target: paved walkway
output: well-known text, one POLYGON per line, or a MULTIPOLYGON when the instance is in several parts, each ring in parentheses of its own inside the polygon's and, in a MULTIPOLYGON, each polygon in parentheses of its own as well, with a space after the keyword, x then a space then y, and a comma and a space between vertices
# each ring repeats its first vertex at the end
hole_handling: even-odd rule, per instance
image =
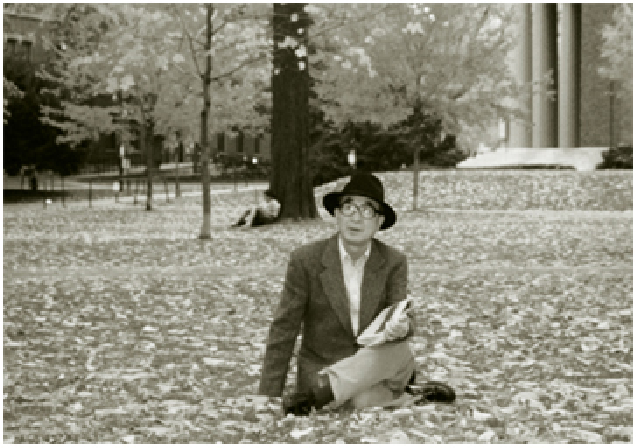
MULTIPOLYGON (((265 191, 270 184, 262 181, 236 182, 210 183, 210 191, 212 195, 251 191, 265 191)), ((163 182, 155 181, 153 185, 153 202, 176 199, 175 186, 174 182, 169 182, 167 195, 163 182)), ((67 201, 67 204, 88 204, 88 197, 89 183, 70 181, 64 181, 64 190, 87 190, 86 198, 73 198, 67 201)), ((146 192, 142 190, 138 191, 136 195, 128 194, 126 190, 117 197, 117 203, 126 204, 134 204, 136 199, 137 204, 145 204, 146 192)), ((181 197, 202 197, 201 183, 181 183, 181 197)), ((5 175, 3 181, 3 189, 20 189, 20 176, 10 176, 5 175)), ((95 205, 109 205, 115 203, 115 195, 104 197, 92 198, 91 203, 95 205)), ((93 182, 91 188, 95 191, 113 191, 113 186, 111 182, 93 182)), ((51 187, 56 191, 62 191, 61 183, 57 177, 54 185, 40 183, 40 192, 50 191, 51 187)), ((34 201, 29 203, 19 203, 14 205, 24 206, 28 204, 42 206, 40 201, 34 201)), ((24 189, 28 186, 25 182, 24 189)))
MULTIPOLYGON (((253 182, 245 186, 245 184, 235 187, 234 185, 226 184, 211 184, 210 191, 211 195, 222 194, 227 194, 235 192, 258 191, 263 191, 268 188, 268 184, 263 182, 253 182)), ((162 184, 155 184, 153 190, 153 201, 160 201, 166 199, 166 194, 162 184)), ((181 191, 181 197, 198 197, 202 196, 202 190, 188 191, 181 191)), ((135 199, 134 195, 120 195, 117 202, 133 204, 135 199)), ((176 199, 176 194, 174 190, 174 185, 171 185, 171 189, 168 191, 167 198, 171 200, 176 199)), ((114 201, 113 197, 108 198, 93 199, 93 203, 107 202, 111 203, 114 201)), ((141 192, 136 195, 138 203, 144 202, 146 197, 146 192, 141 192)))

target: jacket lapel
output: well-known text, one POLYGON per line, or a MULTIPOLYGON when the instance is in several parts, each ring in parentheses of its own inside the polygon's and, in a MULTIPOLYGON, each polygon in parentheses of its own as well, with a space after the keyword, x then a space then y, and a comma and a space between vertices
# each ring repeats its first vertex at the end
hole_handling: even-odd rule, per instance
POLYGON ((362 286, 361 287, 361 299, 359 323, 360 333, 371 323, 375 316, 377 308, 384 293, 384 284, 386 281, 386 276, 378 272, 385 262, 385 258, 381 253, 376 240, 373 240, 370 254, 365 266, 362 286))
POLYGON ((337 235, 328 240, 323 254, 322 261, 324 269, 320 276, 322 284, 323 290, 327 296, 336 315, 343 326, 349 333, 353 334, 348 299, 344 281, 342 266, 339 253, 337 235))

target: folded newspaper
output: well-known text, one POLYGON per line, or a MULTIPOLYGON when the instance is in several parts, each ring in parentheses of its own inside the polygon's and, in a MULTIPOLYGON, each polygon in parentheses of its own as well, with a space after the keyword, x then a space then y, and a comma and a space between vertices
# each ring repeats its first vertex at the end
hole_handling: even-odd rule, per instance
POLYGON ((412 305, 412 299, 406 299, 384 309, 380 313, 368 327, 358 336, 357 341, 360 345, 367 346, 376 346, 384 343, 388 341, 386 333, 386 329, 388 322, 397 322, 406 312, 412 305))

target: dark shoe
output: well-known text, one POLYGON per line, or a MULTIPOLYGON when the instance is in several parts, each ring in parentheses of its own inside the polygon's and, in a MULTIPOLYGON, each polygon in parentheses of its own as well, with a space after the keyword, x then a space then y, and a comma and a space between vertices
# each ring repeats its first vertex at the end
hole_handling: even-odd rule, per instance
POLYGON ((334 400, 333 392, 327 375, 317 375, 310 387, 310 392, 296 393, 283 401, 283 408, 286 415, 290 413, 297 416, 309 415, 312 408, 319 410, 329 403, 334 400))
POLYGON ((323 374, 316 376, 314 381, 311 387, 311 392, 315 400, 315 405, 316 409, 320 409, 335 399, 328 376, 329 375, 323 374))
POLYGON ((412 385, 407 386, 406 390, 413 395, 419 395, 420 399, 415 403, 416 405, 423 404, 430 402, 451 403, 455 401, 456 397, 455 391, 447 384, 435 381, 430 381, 421 386, 412 385))
POLYGON ((283 401, 283 408, 285 415, 292 414, 298 416, 305 416, 310 414, 311 410, 314 405, 315 399, 311 394, 305 393, 296 393, 289 397, 286 397, 283 401))

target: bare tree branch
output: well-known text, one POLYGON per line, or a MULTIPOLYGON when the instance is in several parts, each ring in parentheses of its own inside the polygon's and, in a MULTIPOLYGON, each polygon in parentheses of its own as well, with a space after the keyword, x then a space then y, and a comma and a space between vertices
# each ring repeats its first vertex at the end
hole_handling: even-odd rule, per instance
POLYGON ((262 55, 255 58, 248 59, 244 61, 237 66, 227 72, 218 75, 214 77, 211 77, 211 81, 217 82, 223 78, 228 77, 243 68, 251 64, 263 59, 262 55))

